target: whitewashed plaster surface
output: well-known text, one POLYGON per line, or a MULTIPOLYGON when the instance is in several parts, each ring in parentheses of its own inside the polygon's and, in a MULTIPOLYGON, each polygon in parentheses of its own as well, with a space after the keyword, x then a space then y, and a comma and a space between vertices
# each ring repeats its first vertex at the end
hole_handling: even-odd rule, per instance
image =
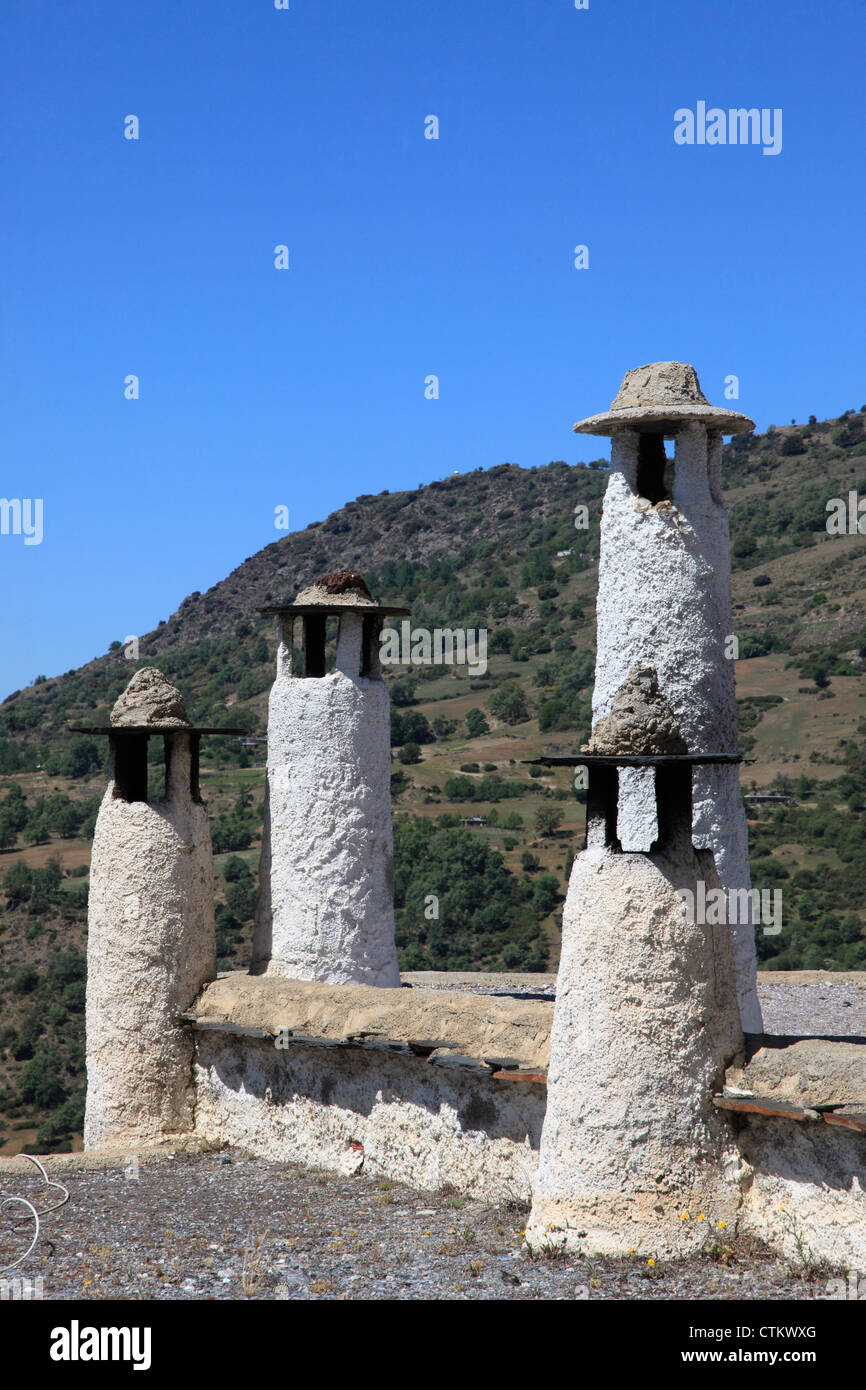
POLYGON ((216 971, 211 840, 206 808, 190 797, 190 754, 184 738, 178 735, 170 764, 169 797, 163 802, 125 801, 115 796, 115 783, 110 781, 96 822, 90 875, 86 1020, 87 1092, 84 1140, 86 1148, 152 1141, 193 1128, 192 1037, 175 1022, 216 971))
POLYGON ((724 928, 688 924, 675 890, 704 875, 716 881, 710 853, 693 851, 683 837, 666 856, 620 853, 600 847, 585 850, 574 862, 563 919, 563 943, 552 1032, 547 1107, 528 1240, 536 1250, 557 1244, 572 1249, 621 1255, 638 1248, 654 1255, 684 1253, 690 1241, 702 1241, 707 1231, 683 1222, 680 1213, 696 1204, 717 1221, 734 1219, 739 1195, 725 1170, 737 1164, 730 1121, 712 1108, 711 1096, 723 1086, 725 1067, 742 1049, 729 934, 724 928))
MULTIPOLYGON (((738 736, 733 662, 725 654, 725 641, 731 634, 729 527, 720 487, 720 437, 695 424, 682 427, 676 437, 671 509, 645 509, 637 503, 637 431, 620 429, 613 434, 610 477, 603 503, 597 619, 597 656, 592 723, 609 714, 613 699, 634 664, 649 665, 657 670, 660 689, 671 705, 690 752, 736 753, 738 736)), ((695 844, 712 849, 723 888, 750 888, 747 829, 737 766, 696 768, 693 779, 695 844)), ((756 962, 753 925, 731 926, 741 1018, 747 1032, 763 1031, 755 981, 756 962)), ((649 802, 634 780, 636 804, 629 808, 627 791, 621 809, 623 827, 632 845, 639 842, 642 817, 651 833, 649 802)))
POLYGON ((390 786, 391 765, 389 696, 381 675, 359 676, 361 620, 343 617, 336 670, 318 679, 293 676, 284 643, 270 697, 268 728, 268 789, 260 890, 253 949, 253 970, 299 979, 398 987, 400 982, 394 933, 393 892, 393 849, 390 786))

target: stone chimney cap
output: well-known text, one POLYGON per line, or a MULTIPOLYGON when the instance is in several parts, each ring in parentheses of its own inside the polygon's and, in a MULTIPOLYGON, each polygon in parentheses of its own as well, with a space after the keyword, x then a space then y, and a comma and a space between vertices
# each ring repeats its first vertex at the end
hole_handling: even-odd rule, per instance
POLYGON ((320 577, 311 585, 300 591, 292 604, 268 606, 257 611, 273 615, 295 615, 315 614, 334 615, 348 612, 368 616, 405 616, 409 613, 408 609, 377 604, 371 595, 365 580, 360 573, 345 569, 320 577))
POLYGON ((345 569, 321 577, 298 594, 295 600, 295 604, 309 607, 318 606, 332 607, 359 606, 374 608, 376 604, 363 577, 360 573, 345 569))
POLYGON ((187 718, 183 696, 157 668, 143 667, 135 672, 127 686, 118 698, 110 714, 110 722, 108 726, 69 727, 69 732, 95 734, 140 734, 182 732, 198 734, 246 734, 246 730, 238 728, 215 728, 193 727, 187 718))
POLYGON ((187 729, 191 727, 187 718, 183 696, 158 669, 145 666, 136 671, 126 688, 118 698, 110 714, 111 726, 131 726, 187 729))
POLYGON ((641 429, 645 432, 659 432, 669 435, 675 434, 678 426, 692 422, 701 423, 722 434, 745 433, 755 428, 755 422, 745 415, 712 406, 702 392, 696 371, 690 364, 679 362, 656 362, 632 369, 626 373, 609 412, 589 417, 574 425, 574 432, 608 436, 621 426, 641 429))
POLYGON ((630 669, 612 701, 610 712, 597 723, 582 752, 613 755, 685 755, 689 751, 669 702, 661 692, 656 669, 648 664, 635 664, 630 669))

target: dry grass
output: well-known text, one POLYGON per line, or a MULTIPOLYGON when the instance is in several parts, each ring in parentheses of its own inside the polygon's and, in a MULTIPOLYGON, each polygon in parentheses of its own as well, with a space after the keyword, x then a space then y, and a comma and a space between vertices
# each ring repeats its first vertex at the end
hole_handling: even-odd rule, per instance
POLYGON ((248 1236, 244 1246, 242 1268, 241 1285, 244 1296, 253 1297, 257 1293, 265 1272, 263 1266, 265 1251, 265 1237, 260 1234, 252 1238, 248 1236))

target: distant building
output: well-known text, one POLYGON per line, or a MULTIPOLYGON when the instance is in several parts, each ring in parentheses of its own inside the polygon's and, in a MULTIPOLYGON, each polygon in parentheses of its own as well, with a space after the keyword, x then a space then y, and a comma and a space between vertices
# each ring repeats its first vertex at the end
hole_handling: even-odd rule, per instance
POLYGON ((239 737, 234 740, 242 749, 250 751, 258 749, 267 746, 267 735, 250 735, 252 736, 239 737))
POLYGON ((744 801, 752 803, 773 804, 796 804, 796 797, 790 794, 774 793, 767 793, 763 794, 753 793, 743 793, 744 801))

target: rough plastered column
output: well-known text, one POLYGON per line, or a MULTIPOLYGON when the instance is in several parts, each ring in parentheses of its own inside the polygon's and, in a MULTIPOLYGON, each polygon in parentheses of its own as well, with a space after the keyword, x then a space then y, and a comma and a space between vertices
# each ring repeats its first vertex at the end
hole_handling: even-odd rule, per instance
POLYGON ((191 793, 191 734, 173 733, 166 739, 170 750, 165 801, 127 801, 118 796, 113 770, 95 827, 90 879, 86 1019, 87 1049, 87 1094, 84 1137, 85 1149, 143 1144, 193 1129, 194 1120, 192 1035, 176 1025, 177 1016, 189 1007, 204 984, 216 976, 212 854, 207 810, 191 793))
POLYGON ((340 616, 336 670, 320 677, 302 678, 291 671, 291 634, 281 636, 276 679, 270 695, 268 726, 268 800, 252 970, 299 979, 398 987, 400 982, 394 933, 393 892, 393 849, 390 792, 391 759, 389 694, 374 659, 369 675, 361 677, 362 618, 352 613, 340 616))
MULTIPOLYGON (((603 504, 597 618, 597 655, 592 724, 608 714, 614 697, 635 663, 655 667, 662 693, 670 703, 691 752, 736 753, 737 719, 733 662, 725 656, 725 642, 731 631, 729 529, 719 481, 720 436, 699 422, 678 425, 672 474, 671 506, 649 507, 637 497, 638 430, 620 427, 612 433, 611 473, 603 504)), ((694 783, 694 828, 696 844, 712 849, 722 886, 728 890, 750 888, 747 826, 736 766, 696 768, 694 783)), ((763 1031, 756 987, 754 929, 749 923, 731 928, 741 1018, 747 1032, 763 1031)), ((649 848, 653 836, 647 773, 633 770, 621 779, 620 823, 632 848, 649 848)))
POLYGON ((723 928, 688 924, 675 888, 693 886, 699 877, 718 886, 710 852, 693 850, 683 835, 666 854, 628 854, 597 843, 579 854, 573 866, 563 918, 563 943, 552 1032, 547 1104, 527 1242, 534 1251, 561 1247, 574 1252, 671 1257, 699 1247, 719 1221, 734 1221, 740 1193, 734 1179, 740 1167, 727 1121, 712 1107, 711 1095, 723 1087, 725 1067, 743 1045, 733 984, 733 960, 729 933, 723 928))

